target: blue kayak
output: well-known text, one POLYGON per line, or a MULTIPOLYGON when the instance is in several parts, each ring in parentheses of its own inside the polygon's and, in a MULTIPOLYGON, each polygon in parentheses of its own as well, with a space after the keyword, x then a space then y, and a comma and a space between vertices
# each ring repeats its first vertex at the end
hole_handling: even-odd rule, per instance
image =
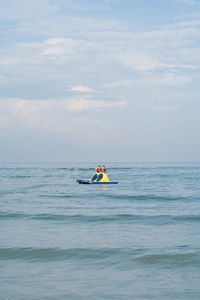
POLYGON ((105 182, 101 181, 97 181, 85 180, 77 179, 76 182, 80 184, 118 184, 118 182, 111 181, 105 182))

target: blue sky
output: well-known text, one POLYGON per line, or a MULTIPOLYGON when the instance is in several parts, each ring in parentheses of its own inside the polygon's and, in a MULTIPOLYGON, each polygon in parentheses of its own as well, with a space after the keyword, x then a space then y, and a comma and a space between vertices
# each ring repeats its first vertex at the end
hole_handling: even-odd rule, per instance
POLYGON ((0 161, 48 161, 52 162, 89 161, 107 162, 118 161, 200 161, 200 143, 199 139, 200 117, 199 85, 200 79, 200 0, 194 0, 64 0, 0 0, 0 157, 0 161))

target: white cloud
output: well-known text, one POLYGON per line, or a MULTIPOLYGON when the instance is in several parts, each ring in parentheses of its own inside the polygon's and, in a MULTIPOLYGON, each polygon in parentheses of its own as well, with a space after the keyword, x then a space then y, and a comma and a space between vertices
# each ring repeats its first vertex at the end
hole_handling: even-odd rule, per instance
POLYGON ((104 19, 102 20, 97 19, 78 16, 74 16, 66 15, 60 14, 62 15, 52 15, 45 18, 41 18, 37 20, 31 20, 24 22, 19 23, 13 30, 15 34, 23 34, 33 36, 42 36, 53 37, 67 36, 71 37, 71 36, 79 38, 85 36, 85 34, 92 31, 93 32, 113 30, 121 29, 121 26, 116 22, 104 19))
POLYGON ((0 65, 9 66, 7 67, 17 65, 21 63, 22 61, 20 58, 16 57, 11 57, 7 56, 9 57, 5 57, 1 59, 0 60, 0 65))
POLYGON ((22 19, 30 19, 28 20, 35 18, 44 17, 51 14, 52 13, 56 12, 58 10, 58 6, 52 3, 50 5, 50 1, 46 0, 36 0, 32 1, 16 0, 8 0, 10 1, 5 0, 1 0, 1 4, 0 17, 2 18, 19 20, 22 19))
MULTIPOLYGON (((126 94, 126 99, 131 102, 134 89, 147 88, 156 89, 157 87, 178 88, 192 82, 200 66, 199 48, 194 52, 193 42, 197 42, 200 35, 199 20, 179 22, 164 27, 160 26, 157 30, 135 32, 131 27, 125 31, 121 24, 109 20, 85 18, 77 15, 69 16, 65 12, 61 15, 52 15, 49 11, 48 18, 39 18, 31 22, 21 22, 15 34, 48 34, 41 39, 36 38, 34 42, 15 43, 0 51, 0 62, 1 66, 0 75, 2 79, 2 87, 7 80, 10 84, 7 94, 12 90, 16 90, 19 96, 24 95, 23 86, 26 85, 30 98, 34 97, 39 99, 43 97, 49 98, 51 94, 47 92, 49 84, 54 97, 59 101, 66 96, 66 85, 71 88, 67 91, 87 94, 96 92, 98 85, 98 93, 100 100, 93 100, 86 98, 68 100, 64 102, 66 111, 76 111, 94 109, 103 109, 111 107, 121 108, 126 104, 122 102, 108 101, 104 99, 117 99, 119 90, 121 95, 126 94), (85 85, 75 85, 80 82, 85 85), (37 89, 38 95, 34 96, 37 89)), ((59 7, 62 2, 57 2, 59 7)))
POLYGON ((162 87, 179 87, 189 83, 192 82, 193 78, 191 75, 182 75, 170 72, 167 72, 163 74, 158 74, 146 73, 142 74, 139 78, 137 78, 130 80, 113 81, 113 82, 105 84, 105 89, 106 87, 109 91, 110 88, 117 89, 125 88, 123 89, 148 88, 153 88, 161 86, 162 87))
POLYGON ((126 107, 126 101, 116 101, 93 100, 81 97, 77 99, 59 99, 37 100, 27 100, 18 98, 14 98, 0 99, 0 128, 28 127, 39 128, 64 128, 67 121, 66 114, 72 112, 90 110, 99 110, 111 108, 117 108, 121 109, 126 107))
POLYGON ((72 91, 86 93, 90 93, 94 92, 94 90, 86 86, 80 85, 76 85, 78 86, 74 86, 69 89, 69 91, 72 91))
POLYGON ((192 81, 192 77, 190 76, 175 74, 168 72, 164 74, 159 78, 158 79, 158 84, 175 87, 177 86, 181 86, 191 82, 192 81))
POLYGON ((162 106, 158 106, 153 108, 152 110, 158 112, 172 112, 178 110, 179 106, 180 105, 173 104, 175 105, 162 106))
POLYGON ((126 106, 126 102, 124 101, 111 101, 97 100, 93 100, 82 98, 78 99, 75 99, 69 102, 69 103, 67 106, 68 109, 72 111, 91 110, 95 110, 109 108, 120 108, 118 109, 125 108, 126 106))
POLYGON ((182 3, 193 5, 198 3, 198 1, 196 0, 176 0, 177 2, 182 3))
POLYGON ((159 61, 150 54, 147 54, 143 52, 140 50, 136 50, 132 49, 131 51, 124 51, 126 52, 122 53, 121 58, 122 63, 126 65, 131 67, 133 69, 140 72, 151 71, 160 66, 160 65, 159 61))
POLYGON ((52 56, 61 56, 71 54, 75 49, 77 43, 75 40, 66 38, 53 38, 47 40, 43 43, 41 45, 41 55, 52 56))
MULTIPOLYGON (((200 20, 198 19, 194 20, 189 20, 181 22, 178 22, 166 25, 165 27, 168 28, 184 28, 188 27, 193 28, 200 25, 200 20)), ((199 33, 199 30, 198 31, 199 33)))
MULTIPOLYGON (((20 72, 36 65, 41 69, 45 65, 49 73, 59 72, 57 67, 62 65, 67 74, 69 65, 78 66, 84 66, 85 73, 93 72, 94 69, 97 74, 99 69, 109 66, 115 68, 117 63, 120 72, 120 67, 125 67, 140 73, 143 72, 155 72, 160 69, 164 72, 180 68, 194 68, 194 65, 190 63, 191 55, 184 55, 184 57, 180 55, 180 49, 188 48, 196 40, 200 37, 200 29, 198 28, 199 20, 188 22, 181 22, 170 25, 173 28, 162 28, 158 30, 135 33, 136 32, 109 31, 109 24, 105 25, 106 31, 99 30, 93 26, 94 20, 90 20, 92 31, 87 27, 83 27, 81 31, 77 31, 79 38, 76 38, 76 33, 70 34, 71 38, 67 38, 67 32, 61 31, 59 37, 56 32, 51 38, 47 38, 40 42, 30 43, 21 43, 6 49, 6 51, 2 51, 0 62, 4 66, 21 65, 20 72), (89 64, 92 58, 92 65, 89 64)), ((66 20, 63 20, 62 27, 67 28, 66 20)), ((195 67, 200 67, 200 62, 195 67)))

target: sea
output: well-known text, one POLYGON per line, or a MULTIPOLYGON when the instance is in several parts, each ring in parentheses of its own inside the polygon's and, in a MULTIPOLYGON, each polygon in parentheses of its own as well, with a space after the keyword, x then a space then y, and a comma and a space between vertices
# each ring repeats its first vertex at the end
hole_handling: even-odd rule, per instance
POLYGON ((75 179, 88 179, 92 177, 96 163, 0 163, 0 300, 31 300, 98 299, 191 300, 200 300, 200 163, 131 163, 108 163, 106 167, 110 180, 118 181, 119 185, 78 185, 75 179))

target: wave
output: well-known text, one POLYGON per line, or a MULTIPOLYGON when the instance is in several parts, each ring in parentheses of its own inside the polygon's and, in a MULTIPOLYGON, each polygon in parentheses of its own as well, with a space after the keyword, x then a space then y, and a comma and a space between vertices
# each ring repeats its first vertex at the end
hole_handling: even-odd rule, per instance
POLYGON ((192 265, 194 267, 200 267, 200 254, 195 252, 179 253, 149 254, 144 253, 150 250, 143 248, 130 249, 118 248, 106 248, 100 245, 99 248, 71 248, 67 249, 53 248, 34 248, 30 247, 26 248, 0 248, 0 260, 12 260, 35 261, 44 262, 55 261, 74 260, 87 263, 92 263, 101 267, 104 265, 120 266, 122 268, 132 268, 134 264, 151 265, 158 265, 165 268, 168 267, 176 267, 192 265))
POLYGON ((52 248, 33 248, 0 248, 0 260, 20 259, 25 260, 41 260, 45 261, 54 260, 65 260, 69 259, 90 260, 99 259, 99 260, 107 258, 113 256, 120 256, 128 253, 132 256, 136 254, 141 253, 142 249, 131 250, 131 251, 121 249, 107 248, 72 248, 68 249, 52 248))
POLYGON ((45 221, 57 221, 61 222, 64 221, 68 222, 85 223, 92 223, 123 222, 134 222, 153 225, 158 225, 158 226, 175 223, 184 222, 200 222, 200 215, 182 215, 178 216, 166 215, 157 215, 149 216, 145 215, 129 214, 104 215, 85 215, 77 214, 73 215, 55 214, 37 214, 15 213, 4 213, 0 213, 0 220, 5 219, 29 219, 45 221))
POLYGON ((57 171, 61 170, 74 171, 94 171, 95 169, 95 167, 84 167, 86 168, 82 167, 55 167, 57 168, 52 168, 52 170, 59 170, 57 171))
MULTIPOLYGON (((62 170, 77 171, 94 171, 95 169, 95 164, 94 167, 61 167, 53 168, 51 169, 58 170, 62 170)), ((127 170, 136 169, 136 167, 110 167, 108 168, 110 172, 110 170, 127 170)))
POLYGON ((184 197, 168 196, 167 197, 165 196, 158 195, 154 195, 148 194, 150 195, 109 195, 110 198, 118 199, 133 200, 145 201, 149 200, 158 201, 171 201, 184 200, 188 198, 184 197))
MULTIPOLYGON (((149 194, 145 195, 137 195, 115 194, 109 194, 105 192, 106 193, 99 193, 95 198, 96 200, 104 198, 114 200, 140 201, 173 201, 188 200, 188 197, 170 196, 153 195, 149 194)), ((38 195, 41 197, 56 198, 79 198, 83 197, 83 194, 64 194, 56 193, 54 194, 42 194, 38 195)), ((92 193, 85 193, 84 196, 88 199, 94 199, 94 194, 92 193)), ((41 185, 31 187, 33 188, 45 186, 47 185, 47 184, 45 185, 41 185)), ((94 189, 94 186, 90 187, 94 189)), ((88 189, 88 184, 87 187, 88 189)))
POLYGON ((40 194, 39 197, 49 198, 53 198, 51 199, 56 198, 56 199, 59 198, 79 198, 83 196, 81 195, 79 195, 75 194, 77 195, 69 194, 62 194, 58 193, 60 194, 40 194))
POLYGON ((28 175, 11 175, 13 176, 7 176, 10 178, 14 178, 19 179, 22 178, 20 179, 26 178, 30 178, 34 176, 28 175))
POLYGON ((200 254, 198 253, 190 252, 192 253, 185 253, 161 254, 157 254, 145 255, 138 259, 138 261, 144 264, 159 264, 165 266, 170 266, 168 267, 175 266, 173 267, 179 266, 192 265, 198 267, 200 266, 200 254))

